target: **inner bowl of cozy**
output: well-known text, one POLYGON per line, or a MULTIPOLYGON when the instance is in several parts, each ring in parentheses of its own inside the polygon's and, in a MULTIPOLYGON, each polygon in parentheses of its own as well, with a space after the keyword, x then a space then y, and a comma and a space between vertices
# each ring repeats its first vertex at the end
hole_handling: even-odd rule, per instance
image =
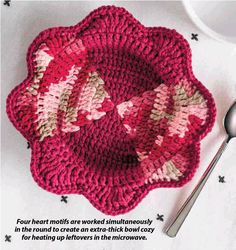
POLYGON ((157 28, 146 28, 124 9, 111 6, 96 9, 76 26, 52 28, 41 32, 30 46, 27 57, 29 74, 25 80, 10 93, 7 102, 7 111, 11 121, 30 143, 32 151, 31 172, 36 182, 46 190, 59 194, 77 193, 85 195, 93 205, 106 214, 114 215, 126 212, 135 207, 150 190, 157 187, 179 187, 191 179, 199 163, 199 142, 213 126, 215 115, 215 107, 213 99, 208 90, 194 77, 191 66, 191 53, 187 41, 174 30, 161 27, 157 28))

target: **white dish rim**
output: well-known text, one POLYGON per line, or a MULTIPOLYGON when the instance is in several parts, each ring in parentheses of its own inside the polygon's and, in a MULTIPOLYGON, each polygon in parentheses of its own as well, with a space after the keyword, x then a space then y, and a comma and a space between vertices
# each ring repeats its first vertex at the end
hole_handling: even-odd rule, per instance
POLYGON ((219 33, 216 32, 210 28, 206 25, 201 20, 196 13, 192 7, 190 3, 192 1, 188 0, 182 0, 182 3, 188 15, 195 25, 206 34, 211 37, 219 41, 236 45, 236 37, 224 36, 219 33))

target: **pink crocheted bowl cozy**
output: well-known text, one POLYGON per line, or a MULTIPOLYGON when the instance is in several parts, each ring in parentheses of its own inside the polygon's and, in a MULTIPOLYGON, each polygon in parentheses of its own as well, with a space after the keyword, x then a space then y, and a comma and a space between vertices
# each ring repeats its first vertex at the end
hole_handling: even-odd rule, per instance
POLYGON ((50 28, 40 33, 31 44, 27 53, 28 77, 9 94, 7 101, 7 113, 12 123, 29 142, 32 151, 31 170, 34 180, 45 190, 58 194, 82 194, 99 210, 106 214, 116 215, 128 212, 136 206, 152 189, 160 187, 180 187, 192 178, 199 163, 199 149, 200 141, 211 129, 214 123, 216 110, 212 95, 195 77, 192 72, 190 47, 182 35, 173 30, 162 27, 145 27, 123 8, 112 6, 103 6, 93 11, 82 21, 75 26, 50 28))

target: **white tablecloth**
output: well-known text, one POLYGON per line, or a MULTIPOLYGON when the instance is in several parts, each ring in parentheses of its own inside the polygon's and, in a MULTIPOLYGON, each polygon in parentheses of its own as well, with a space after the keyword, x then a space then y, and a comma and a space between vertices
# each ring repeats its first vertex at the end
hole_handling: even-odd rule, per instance
POLYGON ((201 32, 190 20, 185 12, 181 2, 66 2, 19 2, 13 1, 10 7, 3 5, 2 10, 2 120, 2 137, 1 141, 2 161, 2 198, 1 239, 2 249, 27 250, 48 249, 52 250, 69 249, 126 250, 151 250, 155 249, 166 250, 197 250, 201 249, 210 250, 236 250, 236 243, 236 140, 233 140, 220 160, 216 168, 176 238, 168 238, 163 231, 184 201, 213 157, 225 136, 222 121, 225 112, 236 96, 236 48, 232 45, 220 43, 211 39, 201 32), (60 201, 60 196, 47 192, 37 186, 33 180, 29 169, 30 163, 30 151, 25 140, 9 121, 5 112, 5 100, 10 91, 26 77, 27 71, 25 58, 28 46, 39 32, 49 27, 73 25, 83 19, 90 11, 104 4, 113 4, 124 7, 128 10, 142 23, 146 26, 164 26, 177 29, 190 43, 193 55, 193 70, 196 76, 212 93, 215 99, 217 107, 217 118, 213 130, 201 143, 201 159, 200 166, 193 180, 182 188, 178 189, 155 189, 133 210, 127 214, 115 217, 127 219, 154 219, 153 224, 156 228, 153 234, 149 236, 147 241, 71 241, 62 242, 34 241, 25 242, 20 240, 20 235, 14 232, 15 225, 17 218, 27 219, 66 218, 76 219, 109 218, 94 208, 83 196, 69 195, 67 204, 60 201), (164 214, 164 222, 156 220, 156 213, 164 214), (191 33, 197 33, 199 41, 191 40, 191 33), (218 175, 225 176, 225 183, 219 183, 218 175), (11 242, 5 242, 5 235, 11 235, 11 242))

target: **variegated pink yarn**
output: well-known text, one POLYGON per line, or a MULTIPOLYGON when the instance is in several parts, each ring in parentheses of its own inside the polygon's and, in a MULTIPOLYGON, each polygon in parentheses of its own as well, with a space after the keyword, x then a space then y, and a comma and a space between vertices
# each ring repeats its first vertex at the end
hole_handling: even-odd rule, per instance
POLYGON ((94 11, 76 26, 47 29, 39 34, 30 46, 27 57, 29 74, 25 80, 12 91, 7 100, 7 112, 12 123, 30 143, 32 151, 31 172, 38 185, 51 192, 59 194, 83 194, 98 209, 106 214, 115 215, 127 212, 136 206, 150 190, 159 187, 180 187, 192 178, 199 162, 199 142, 212 128, 215 118, 215 106, 213 98, 207 89, 194 77, 191 66, 191 53, 187 41, 174 30, 161 27, 155 28, 146 28, 124 9, 112 6, 104 6, 94 11))

